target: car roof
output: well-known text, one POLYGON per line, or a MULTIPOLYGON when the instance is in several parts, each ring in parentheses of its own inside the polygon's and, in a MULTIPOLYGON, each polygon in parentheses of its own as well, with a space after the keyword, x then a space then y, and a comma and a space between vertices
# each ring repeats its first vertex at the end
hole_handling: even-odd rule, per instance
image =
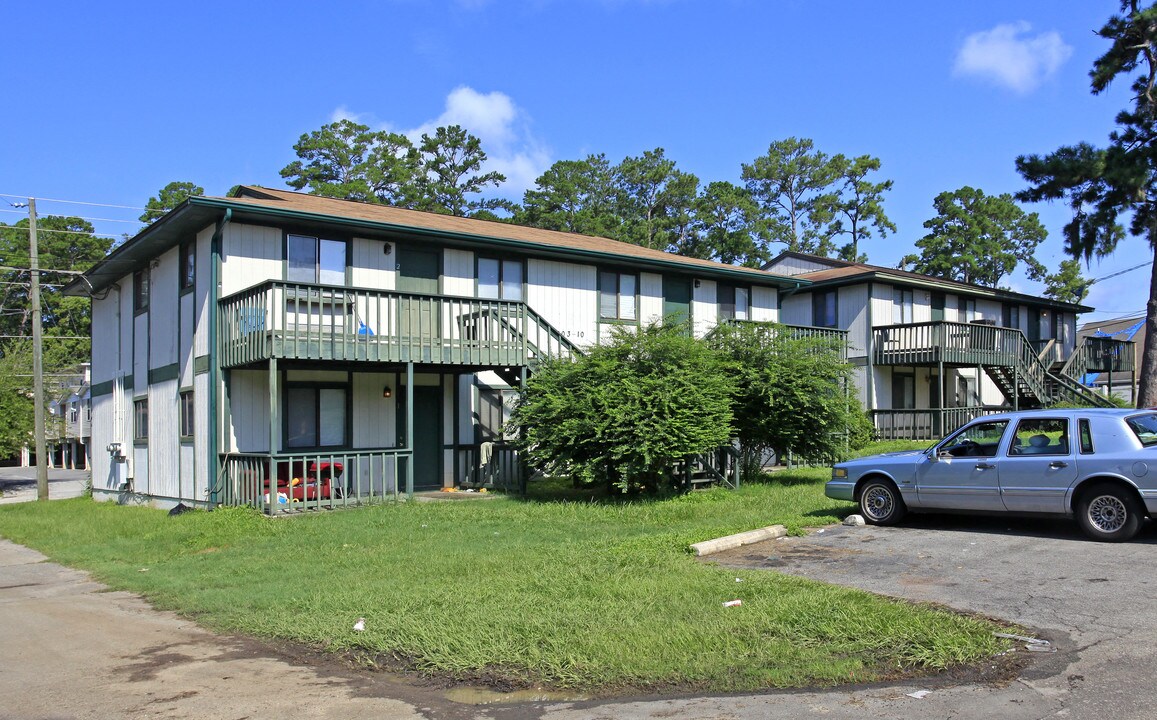
POLYGON ((1002 412, 979 417, 975 420, 1006 418, 1010 419, 1040 417, 1056 417, 1060 416, 1071 417, 1076 415, 1085 416, 1102 416, 1123 417, 1140 413, 1151 413, 1156 411, 1150 408, 1137 409, 1133 408, 1052 408, 1002 412))

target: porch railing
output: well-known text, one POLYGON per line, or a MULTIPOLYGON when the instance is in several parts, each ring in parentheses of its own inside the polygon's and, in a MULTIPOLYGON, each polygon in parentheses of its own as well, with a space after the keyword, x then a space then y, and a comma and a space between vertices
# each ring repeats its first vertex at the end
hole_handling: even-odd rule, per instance
POLYGON ((546 355, 565 355, 577 352, 575 345, 523 302, 269 281, 222 299, 219 304, 221 363, 227 368, 271 358, 389 362, 412 362, 490 366, 527 365, 546 355))
MULTIPOLYGON (((780 324, 759 321, 743 320, 727 320, 720 323, 754 326, 763 329, 768 333, 772 332, 776 327, 782 327, 789 337, 796 339, 809 338, 828 338, 840 353, 841 357, 846 360, 848 356, 848 331, 843 329, 823 327, 780 324)), ((710 338, 711 333, 707 333, 710 338)))
POLYGON ((469 489, 499 489, 518 492, 524 492, 528 477, 526 469, 514 447, 504 441, 496 441, 457 446, 458 464, 461 473, 460 486, 469 489))
POLYGON ((1015 365, 1020 357, 1021 346, 1025 342, 1023 333, 1018 329, 968 323, 938 321, 879 327, 874 329, 875 362, 879 364, 916 365, 940 362, 967 365, 1015 365))
POLYGON ((977 417, 998 412, 1008 411, 1008 408, 973 406, 936 409, 888 409, 870 411, 877 436, 879 440, 936 440, 977 417))
POLYGON ((412 457, 411 451, 403 448, 392 448, 324 453, 280 454, 232 453, 221 455, 217 501, 225 505, 250 505, 270 514, 369 504, 395 498, 406 490, 406 468, 412 457))
POLYGON ((1083 343, 1077 347, 1061 369, 1061 374, 1082 383, 1085 374, 1107 372, 1127 374, 1135 372, 1135 343, 1130 341, 1099 337, 1086 337, 1083 343))

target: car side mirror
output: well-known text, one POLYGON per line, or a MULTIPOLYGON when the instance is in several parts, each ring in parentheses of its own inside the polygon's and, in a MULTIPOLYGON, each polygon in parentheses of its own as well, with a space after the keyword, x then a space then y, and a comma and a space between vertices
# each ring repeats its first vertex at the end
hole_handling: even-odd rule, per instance
POLYGON ((934 463, 939 461, 940 457, 938 451, 933 450, 928 453, 930 461, 934 463))

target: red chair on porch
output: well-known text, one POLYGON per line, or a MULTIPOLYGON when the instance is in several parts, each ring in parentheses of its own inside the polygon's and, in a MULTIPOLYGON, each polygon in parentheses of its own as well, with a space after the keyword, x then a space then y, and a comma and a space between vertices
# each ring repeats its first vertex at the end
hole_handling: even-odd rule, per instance
MULTIPOLYGON (((325 461, 321 462, 311 461, 306 466, 306 461, 297 460, 277 462, 277 492, 286 496, 291 502, 298 501, 339 498, 344 496, 343 488, 334 486, 334 478, 340 478, 344 469, 342 463, 325 461)), ((268 478, 265 482, 266 493, 271 488, 268 478)))

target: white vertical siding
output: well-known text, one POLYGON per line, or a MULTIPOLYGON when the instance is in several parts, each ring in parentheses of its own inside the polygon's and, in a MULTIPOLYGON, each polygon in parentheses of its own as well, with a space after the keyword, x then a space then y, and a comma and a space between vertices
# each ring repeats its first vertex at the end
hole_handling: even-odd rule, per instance
POLYGON ((92 403, 92 457, 91 480, 94 491, 105 490, 116 490, 116 477, 112 472, 110 455, 106 451, 107 445, 114 441, 114 398, 112 394, 93 396, 92 403))
POLYGON ((102 298, 92 298, 92 358, 91 375, 93 384, 101 383, 112 379, 120 368, 118 362, 121 338, 121 333, 117 323, 118 312, 122 293, 114 287, 102 298))
MULTIPOLYGON (((931 322, 932 318, 931 307, 931 292, 927 290, 919 288, 913 288, 913 323, 920 323, 931 322)), ((917 382, 918 386, 920 382, 918 378, 917 382)))
POLYGON ((701 337, 708 333, 718 322, 718 312, 717 285, 715 281, 707 280, 701 280, 698 287, 692 286, 692 306, 693 334, 697 337, 701 337))
POLYGON ((350 275, 353 286, 389 290, 395 289, 396 264, 395 266, 396 249, 392 243, 355 237, 352 242, 352 263, 350 275), (383 252, 387 244, 391 247, 389 253, 383 252))
POLYGON ((443 253, 443 294, 470 297, 475 296, 475 276, 474 253, 469 251, 453 249, 446 249, 443 253))
POLYGON ((778 291, 775 287, 759 286, 753 286, 750 300, 751 306, 751 320, 759 322, 773 322, 779 319, 778 301, 778 291))
POLYGON ((396 418, 396 401, 400 387, 397 373, 354 373, 352 377, 352 448, 359 449, 389 447, 395 446, 397 437, 396 418), (392 398, 382 398, 382 391, 388 385, 394 393, 392 398))
POLYGON ((834 264, 825 262, 793 257, 785 257, 775 264, 767 267, 767 271, 775 274, 789 276, 829 269, 836 266, 834 264))
POLYGON ((269 387, 268 372, 264 370, 231 370, 230 403, 231 424, 227 431, 228 447, 238 452, 270 452, 269 441, 269 387))
POLYGON ((1002 321, 1003 307, 1001 302, 989 299, 978 299, 976 304, 977 310, 977 319, 990 320, 998 324, 1002 321))
POLYGON ((193 348, 194 344, 196 301, 195 293, 187 293, 180 296, 179 302, 180 314, 180 322, 177 355, 177 361, 179 365, 179 379, 181 387, 192 387, 194 368, 194 355, 193 348))
POLYGON ((223 297, 268 280, 283 278, 283 235, 281 229, 235 223, 229 223, 224 231, 222 244, 221 293, 223 297))
POLYGON ((212 463, 208 453, 210 434, 210 425, 208 415, 209 384, 207 372, 194 377, 195 410, 194 417, 195 456, 193 481, 195 485, 196 495, 194 499, 207 501, 210 497, 209 493, 211 485, 215 482, 216 465, 215 458, 212 463))
POLYGON ((132 479, 132 487, 135 493, 151 494, 148 457, 149 453, 147 446, 134 446, 124 451, 132 457, 128 476, 132 479))
POLYGON ((589 346, 597 342, 598 318, 597 272, 595 267, 555 261, 530 259, 527 268, 528 287, 527 296, 528 305, 579 347, 589 346))
POLYGON ((442 454, 442 487, 453 487, 455 483, 455 461, 456 451, 454 447, 454 435, 455 413, 454 399, 455 375, 446 375, 441 378, 442 398, 442 428, 441 432, 443 449, 442 454))
POLYGON ((638 310, 640 322, 644 325, 661 323, 663 319, 664 306, 663 289, 663 276, 658 274, 642 272, 639 279, 639 305, 638 310))
POLYGON ((156 496, 170 498, 180 497, 180 458, 177 391, 177 379, 150 384, 148 393, 149 409, 149 428, 148 432, 149 494, 156 496))
POLYGON ((797 325, 808 326, 812 325, 812 296, 810 292, 792 294, 784 298, 780 312, 780 322, 790 325, 797 325))
POLYGON ((196 299, 194 352, 194 356, 206 356, 209 351, 208 317, 211 276, 212 272, 211 243, 212 236, 215 228, 211 225, 197 234, 195 250, 196 264, 195 270, 196 276, 194 294, 196 299))
POLYGON ((837 303, 839 328, 848 329, 849 357, 865 357, 868 344, 867 310, 868 304, 868 288, 866 284, 861 284, 840 288, 837 303))
MULTIPOLYGON (((876 283, 872 285, 871 298, 872 307, 871 314, 872 323, 874 327, 893 325, 893 289, 891 285, 876 283)), ((888 407, 883 404, 879 407, 888 407)))
POLYGON ((178 250, 174 248, 154 261, 150 273, 149 316, 153 318, 148 329, 149 337, 149 368, 154 369, 171 365, 177 362, 178 314, 179 293, 177 272, 178 258, 178 250))

